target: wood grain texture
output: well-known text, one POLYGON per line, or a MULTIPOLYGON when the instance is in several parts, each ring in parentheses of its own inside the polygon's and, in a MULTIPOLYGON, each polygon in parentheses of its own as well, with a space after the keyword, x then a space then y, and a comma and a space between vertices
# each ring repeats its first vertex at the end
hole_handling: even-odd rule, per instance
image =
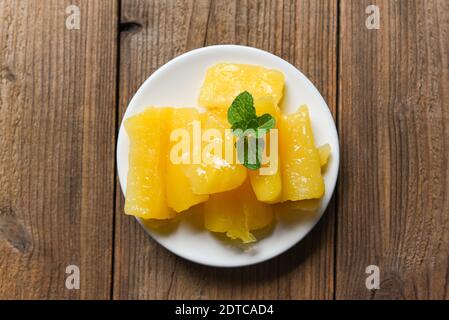
POLYGON ((416 0, 317 0, 121 0, 120 16, 117 0, 77 0, 81 15, 81 29, 69 31, 65 26, 66 7, 74 1, 44 0, 0 0, 0 299, 26 298, 101 299, 114 299, 207 299, 271 298, 294 299, 387 299, 449 299, 449 4, 447 0, 424 1, 416 0), (224 43, 249 45, 269 51, 294 64, 307 75, 323 94, 338 122, 341 146, 341 167, 337 196, 316 228, 298 245, 276 259, 255 266, 235 269, 223 269, 200 266, 176 257, 150 239, 133 218, 123 215, 123 195, 114 180, 116 120, 121 119, 129 101, 143 81, 160 66, 181 53, 203 46, 224 43), (70 264, 79 265, 81 273, 81 290, 67 290, 65 267, 70 264), (380 266, 381 290, 367 291, 365 268, 372 264, 380 266), (379 5, 381 17, 380 31, 365 28, 366 6, 379 5), (117 46, 120 46, 120 63, 117 70, 117 46), (119 93, 116 97, 117 75, 119 79, 119 93), (337 80, 337 45, 339 55, 337 80))
MULTIPOLYGON (((129 101, 139 86, 155 69, 175 56, 194 48, 206 45, 229 43, 248 45, 264 49, 280 56, 298 67, 318 86, 335 115, 336 107, 336 77, 337 1, 265 1, 261 0, 239 1, 192 1, 122 0, 121 20, 124 31, 121 35, 120 68, 120 120, 129 101)), ((280 257, 256 266, 236 269, 222 269, 200 266, 176 257, 150 239, 132 217, 125 216, 123 212, 123 196, 117 186, 114 280, 113 293, 115 299, 139 298, 144 299, 184 298, 188 299, 257 298, 291 298, 332 299, 334 291, 334 205, 332 204, 322 220, 309 236, 298 245, 280 257)))
POLYGON ((339 126, 342 151, 338 204, 338 239, 336 285, 336 297, 340 299, 350 298, 373 299, 449 299, 449 178, 448 164, 449 154, 449 2, 445 0, 437 1, 341 1, 341 19, 339 111, 339 126), (379 5, 381 22, 379 31, 365 29, 365 8, 371 4, 379 5), (380 266, 380 290, 370 291, 365 288, 365 267, 372 264, 380 266))
POLYGON ((29 1, 0 1, 0 243, 0 299, 109 298, 111 283, 112 230, 114 187, 115 82, 117 22, 116 1, 77 1, 81 14, 81 30, 68 30, 65 25, 66 8, 72 1, 29 1), (66 290, 66 267, 71 264, 79 265, 81 275, 81 290, 66 290))

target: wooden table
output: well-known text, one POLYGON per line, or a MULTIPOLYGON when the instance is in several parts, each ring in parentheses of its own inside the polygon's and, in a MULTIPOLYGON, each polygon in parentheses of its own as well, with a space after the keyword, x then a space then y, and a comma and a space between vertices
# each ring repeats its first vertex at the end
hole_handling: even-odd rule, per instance
POLYGON ((113 299, 221 299, 230 298, 335 299, 449 299, 449 0, 283 0, 249 0, 245 1, 209 0, 0 0, 0 299, 24 298, 113 299), (311 79, 326 99, 338 125, 341 147, 341 165, 338 186, 331 205, 317 227, 298 245, 279 257, 256 266, 234 269, 220 269, 201 266, 176 257, 151 240, 133 218, 123 214, 124 200, 117 181, 114 153, 118 126, 129 101, 141 83, 157 68, 179 54, 198 47, 227 43, 249 45, 269 51, 294 64, 311 79), (65 286, 67 265, 79 265, 81 284, 80 290, 69 290, 65 286), (378 265, 380 272, 380 290, 368 290, 365 284, 368 265, 378 265), (379 6, 380 29, 367 29, 366 22, 372 13, 369 5, 379 6), (80 14, 80 29, 70 29, 73 9, 70 4, 77 4, 80 14))

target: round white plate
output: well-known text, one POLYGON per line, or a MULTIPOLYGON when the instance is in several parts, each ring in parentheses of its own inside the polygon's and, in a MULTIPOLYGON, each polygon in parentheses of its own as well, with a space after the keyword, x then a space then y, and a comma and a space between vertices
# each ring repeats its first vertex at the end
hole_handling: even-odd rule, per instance
MULTIPOLYGON (((181 55, 170 61, 155 72, 143 83, 128 105, 124 119, 142 111, 148 106, 198 107, 198 95, 208 67, 220 62, 253 64, 280 70, 285 74, 286 86, 282 109, 283 113, 292 113, 302 104, 308 104, 317 146, 329 142, 332 152, 324 175, 325 187, 325 194, 318 209, 313 213, 298 213, 294 219, 289 215, 278 214, 276 223, 270 233, 262 237, 258 237, 258 241, 248 246, 240 246, 224 241, 222 237, 213 234, 186 221, 182 221, 170 232, 159 232, 142 225, 154 240, 176 255, 201 264, 222 267, 236 267, 258 263, 279 255, 293 246, 306 236, 322 216, 330 200, 336 183, 339 165, 339 142, 334 120, 325 101, 312 83, 296 68, 284 60, 270 53, 250 47, 231 45, 219 45, 197 49, 181 55)), ((117 144, 117 165, 120 184, 125 195, 128 168, 129 141, 122 119, 117 144)))

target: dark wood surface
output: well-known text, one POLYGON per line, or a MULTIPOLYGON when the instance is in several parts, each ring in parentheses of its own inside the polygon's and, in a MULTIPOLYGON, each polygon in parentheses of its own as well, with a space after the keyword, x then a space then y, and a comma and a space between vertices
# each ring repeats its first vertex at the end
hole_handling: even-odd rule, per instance
POLYGON ((171 299, 218 299, 247 298, 316 299, 449 298, 449 150, 449 1, 270 0, 108 0, 80 0, 81 30, 67 30, 65 24, 67 1, 0 0, 0 299, 24 298, 171 299), (223 269, 200 266, 177 257, 165 250, 148 237, 134 219, 123 214, 124 201, 115 173, 115 144, 118 126, 128 103, 140 84, 156 69, 177 55, 198 47, 226 43, 249 45, 269 51, 294 64, 310 78, 324 96, 338 124, 341 148, 341 169, 334 199, 322 220, 302 242, 278 258, 252 267, 223 269), (81 290, 67 290, 65 267, 71 264, 80 266, 81 290), (367 265, 379 265, 382 288, 372 291, 365 287, 367 265), (365 28, 366 7, 372 4, 380 7, 380 30, 365 28))
POLYGON ((81 1, 79 5, 81 13, 81 30, 68 30, 65 25, 67 1, 1 1, 0 2, 0 61, 1 65, 0 114, 0 298, 92 298, 103 299, 111 297, 111 269, 113 218, 116 85, 117 8, 115 1, 81 1), (67 290, 65 284, 67 265, 79 265, 82 290, 67 290))
POLYGON ((360 14, 372 1, 341 1, 339 104, 338 110, 340 141, 342 147, 338 197, 336 293, 337 298, 449 299, 449 170, 449 5, 448 1, 386 1, 376 1, 381 11, 381 25, 379 30, 363 29, 364 17, 360 14), (381 290, 369 292, 365 286, 365 267, 372 264, 379 266, 381 277, 381 290))

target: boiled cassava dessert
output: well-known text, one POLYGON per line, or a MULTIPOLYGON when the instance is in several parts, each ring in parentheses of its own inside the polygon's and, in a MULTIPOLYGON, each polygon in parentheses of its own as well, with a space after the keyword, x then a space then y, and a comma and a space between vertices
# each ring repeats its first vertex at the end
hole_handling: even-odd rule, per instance
POLYGON ((224 130, 230 128, 229 124, 226 119, 226 114, 221 110, 210 110, 201 114, 201 127, 203 134, 208 132, 209 134, 203 135, 204 140, 202 144, 201 152, 202 162, 197 164, 193 163, 185 166, 184 172, 189 180, 194 193, 202 195, 211 194, 231 190, 240 186, 245 180, 247 175, 247 171, 242 165, 231 159, 226 159, 225 154, 226 145, 233 148, 234 140, 232 134, 226 134, 224 130))
POLYGON ((324 192, 324 182, 321 173, 321 162, 319 152, 314 143, 314 138, 307 107, 302 105, 295 113, 282 116, 280 123, 280 136, 279 141, 280 147, 282 178, 282 201, 293 201, 309 199, 321 198, 324 192))
POLYGON ((130 139, 129 166, 126 192, 125 213, 145 219, 168 219, 173 217, 177 214, 168 207, 166 197, 165 180, 165 169, 167 154, 165 140, 168 132, 165 124, 170 117, 172 109, 164 108, 149 108, 143 112, 127 119, 124 124, 130 139))
POLYGON ((130 140, 129 163, 125 208, 126 213, 144 219, 167 220, 192 209, 203 213, 205 229, 215 233, 225 233, 227 237, 247 243, 257 241, 252 231, 268 227, 275 221, 274 204, 286 202, 289 206, 310 212, 316 209, 324 192, 323 169, 329 160, 331 149, 328 144, 316 147, 308 107, 303 105, 292 114, 282 114, 279 106, 283 96, 284 76, 281 72, 259 66, 228 63, 219 63, 208 70, 200 91, 199 104, 207 108, 203 113, 194 108, 149 107, 141 113, 125 119, 124 124, 130 140))
POLYGON ((191 136, 193 136, 194 125, 195 121, 200 121, 200 116, 198 110, 191 108, 175 108, 173 111, 171 121, 167 123, 169 125, 170 135, 167 140, 169 153, 168 155, 166 173, 166 186, 167 202, 168 206, 178 212, 183 211, 199 203, 206 201, 208 198, 208 194, 200 194, 194 193, 189 179, 185 176, 184 172, 190 161, 195 151, 192 143, 188 143, 184 148, 176 149, 177 130, 182 129, 191 136), (179 157, 179 161, 170 161, 177 157, 179 157), (175 164, 174 162, 180 162, 175 164))
POLYGON ((245 243, 252 242, 256 240, 251 231, 264 228, 270 225, 273 220, 273 208, 268 204, 258 201, 248 180, 243 185, 233 190, 217 194, 211 195, 209 199, 204 205, 204 214, 205 228, 213 232, 226 233, 227 236, 233 239, 239 239, 245 243))
MULTIPOLYGON (((273 163, 267 163, 266 167, 267 167, 268 174, 260 174, 260 172, 256 170, 248 170, 251 183, 256 196, 259 201, 268 202, 274 202, 280 200, 282 186, 279 155, 278 150, 271 150, 270 145, 270 138, 268 135, 266 142, 266 152, 272 156, 267 158, 268 162, 271 159, 273 163), (276 151, 277 155, 273 157, 271 153, 276 151)), ((270 96, 266 96, 255 100, 256 113, 260 116, 267 113, 273 115, 277 123, 279 122, 280 112, 279 107, 274 102, 273 98, 270 96)))
POLYGON ((329 156, 331 152, 331 148, 329 144, 324 144, 326 145, 323 145, 318 148, 320 159, 320 163, 321 167, 323 167, 327 164, 329 156))
POLYGON ((282 98, 284 86, 284 75, 280 71, 253 65, 225 63, 219 63, 208 69, 205 80, 201 89, 199 99, 200 105, 209 108, 223 108, 227 109, 231 104, 237 95, 244 91, 250 92, 255 99, 266 96, 270 96, 273 98, 275 105, 279 105, 282 98))

